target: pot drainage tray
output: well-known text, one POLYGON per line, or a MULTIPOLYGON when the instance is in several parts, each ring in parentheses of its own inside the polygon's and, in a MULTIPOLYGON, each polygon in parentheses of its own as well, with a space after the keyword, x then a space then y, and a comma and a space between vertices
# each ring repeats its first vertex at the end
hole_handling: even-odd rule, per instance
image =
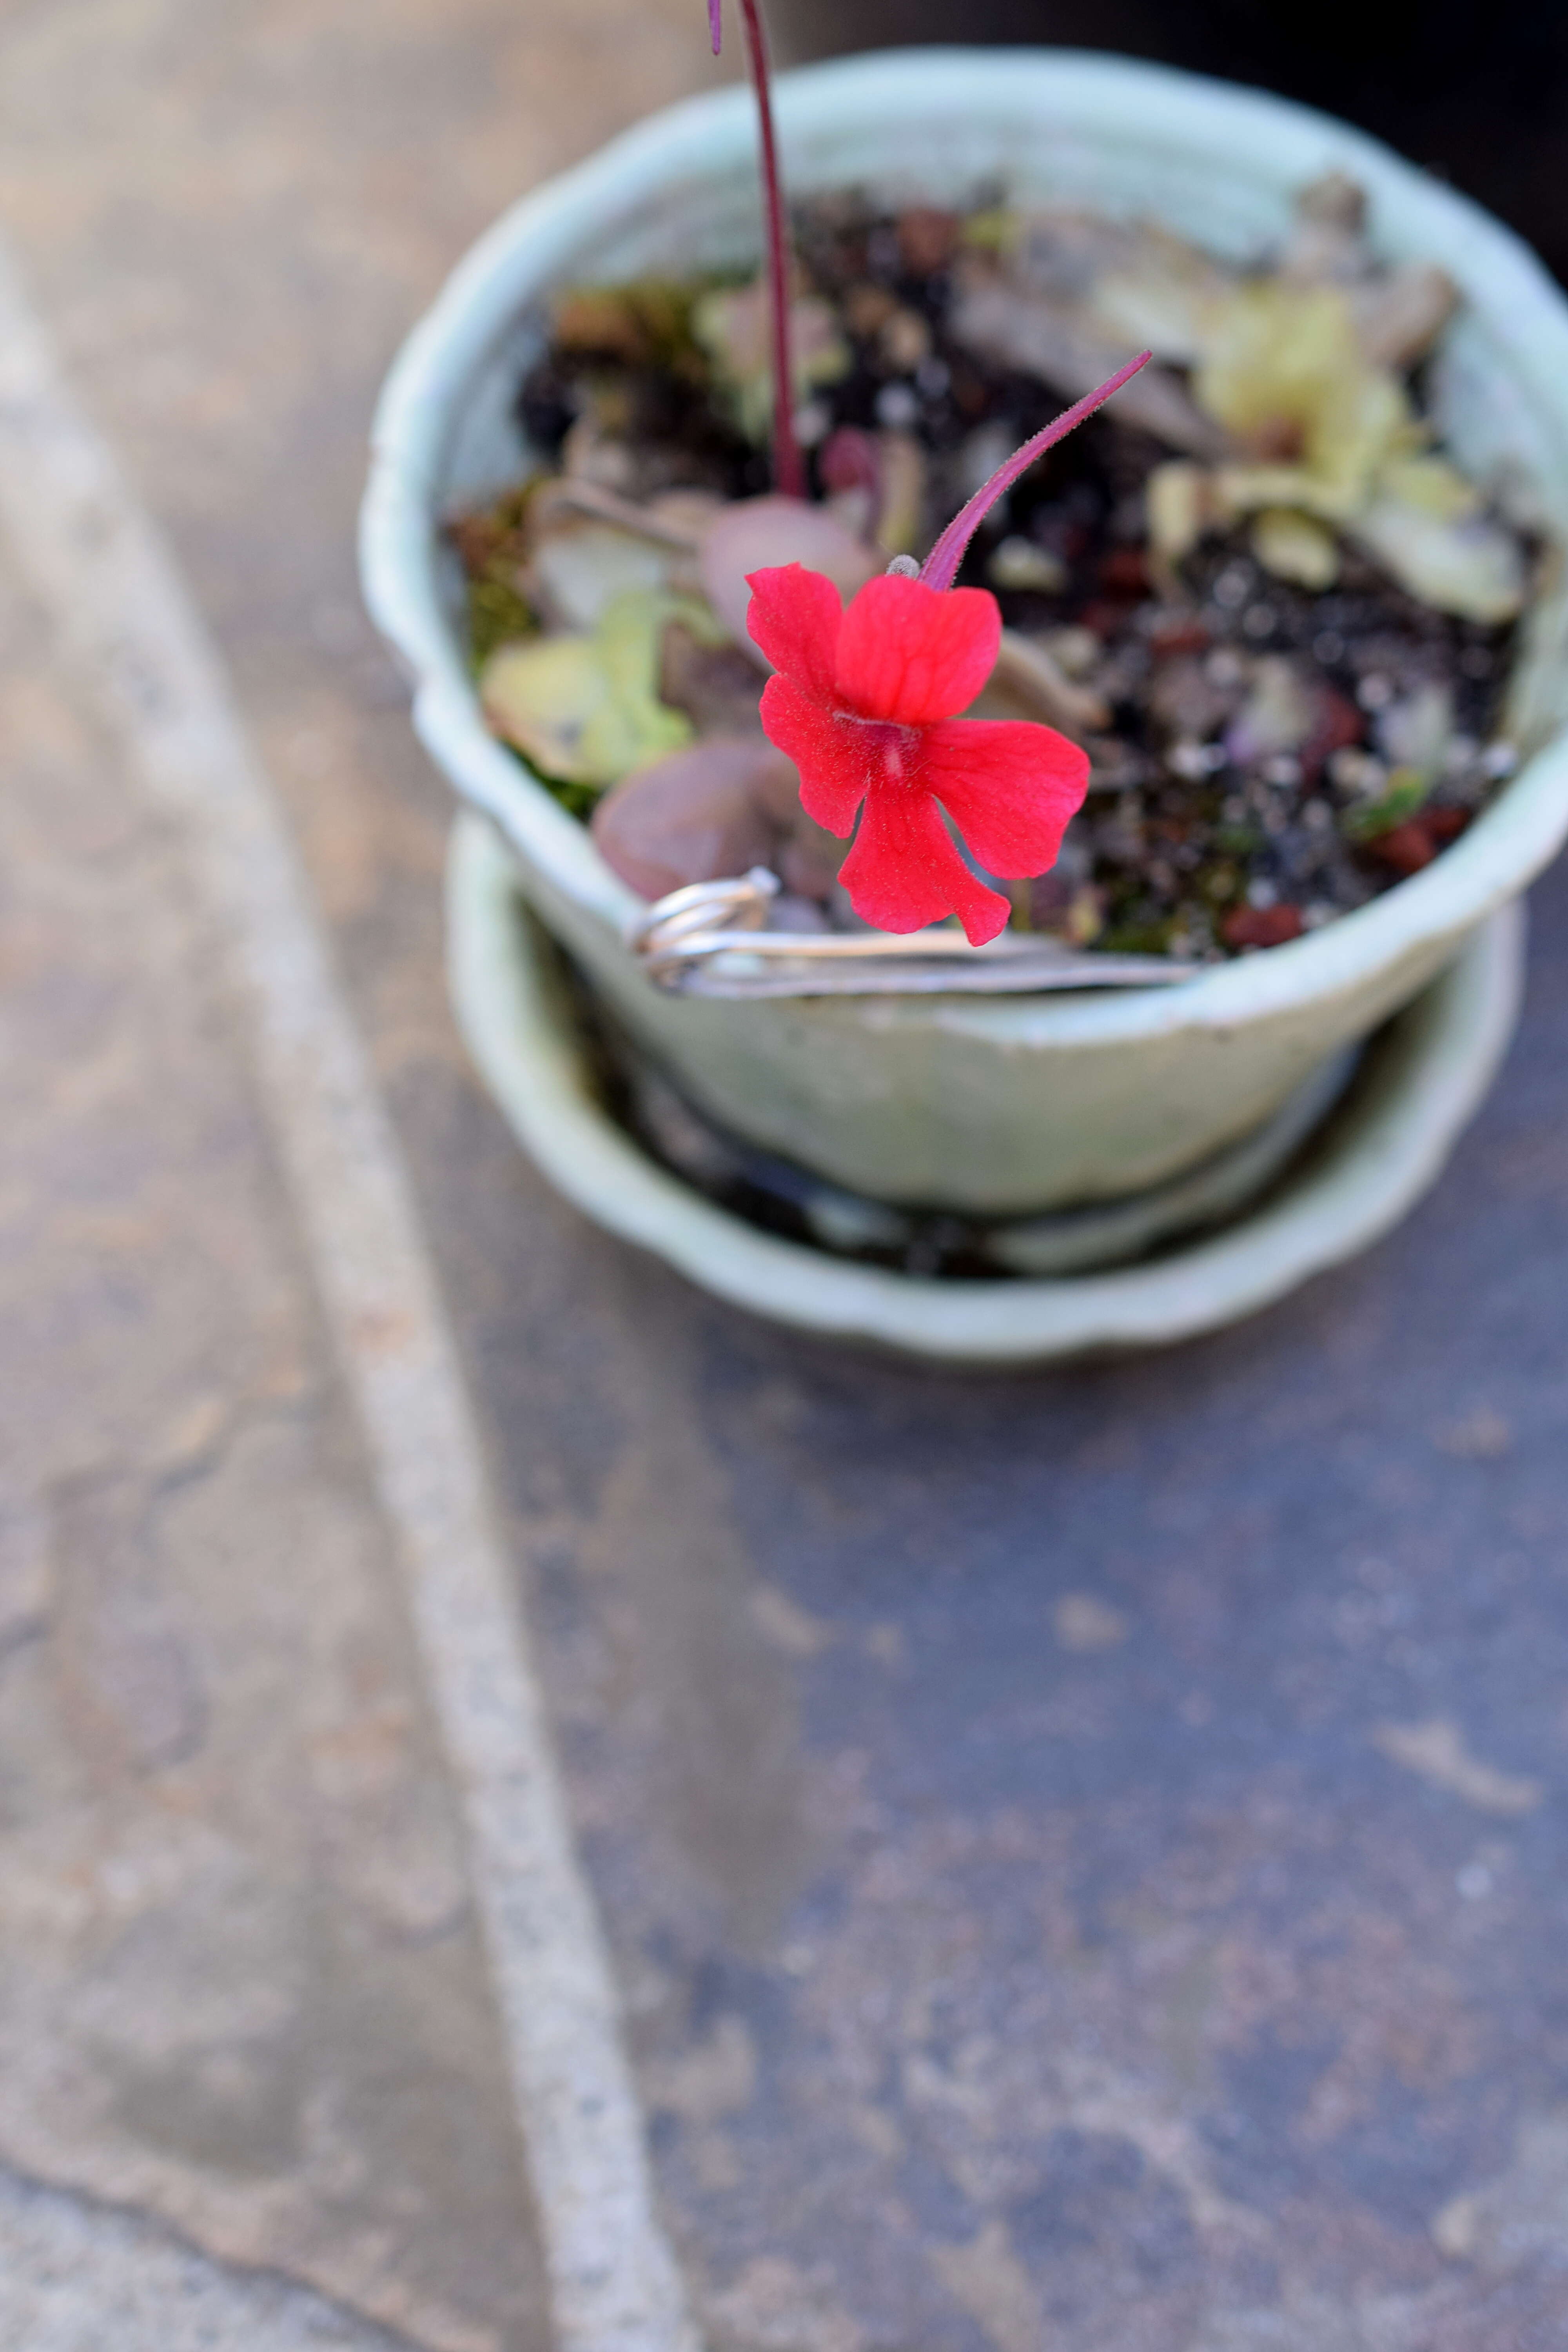
POLYGON ((555 1187, 607 1230, 650 1250, 710 1293, 794 1328, 955 1365, 1017 1365, 1173 1343, 1241 1319, 1386 1234, 1434 1182, 1491 1082, 1514 1029, 1520 997, 1524 916, 1513 904, 1491 917, 1447 971, 1367 1045, 1350 1085, 1353 1056, 1335 1057, 1257 1134, 1190 1175, 1125 1204, 994 1225, 979 1244, 962 1223, 879 1209, 756 1154, 722 1165, 727 1143, 692 1123, 684 1150, 675 1131, 684 1108, 645 1078, 631 1108, 637 1125, 709 1182, 704 1190, 662 1163, 607 1107, 603 1066, 563 985, 557 960, 525 915, 514 864, 484 819, 464 815, 454 827, 448 872, 449 971, 457 1016, 478 1066, 518 1139, 555 1187), (1166 1235, 1162 1254, 1106 1269, 1106 1260, 1148 1249, 1166 1235), (1192 1227, 1230 1212, 1230 1223, 1194 1237, 1192 1227))

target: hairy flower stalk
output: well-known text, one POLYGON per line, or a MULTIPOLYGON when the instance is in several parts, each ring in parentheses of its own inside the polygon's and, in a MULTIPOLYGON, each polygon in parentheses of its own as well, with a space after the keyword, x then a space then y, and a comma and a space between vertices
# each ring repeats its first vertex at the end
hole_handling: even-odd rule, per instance
POLYGON ((918 574, 926 584, 940 591, 951 589, 972 537, 993 506, 1041 455, 1096 412, 1108 399, 1152 360, 1152 352, 1145 351, 1100 385, 1062 414, 1016 450, 972 497, 937 540, 918 574))
MULTIPOLYGON (((765 241, 770 300, 773 386, 773 461, 775 489, 786 497, 805 499, 805 467, 794 425, 794 380, 790 343, 790 273, 784 204, 778 166, 766 34, 756 0, 739 0, 759 121, 765 241)), ((709 0, 709 21, 713 55, 721 53, 721 0, 709 0)))

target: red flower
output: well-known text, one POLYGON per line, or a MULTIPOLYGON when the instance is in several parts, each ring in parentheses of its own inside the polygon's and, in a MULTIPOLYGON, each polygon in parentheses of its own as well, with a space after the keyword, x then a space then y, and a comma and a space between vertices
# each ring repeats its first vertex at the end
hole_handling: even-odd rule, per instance
POLYGON ((916 578, 891 574, 872 579, 846 607, 827 578, 794 563, 751 573, 750 635, 775 668, 761 701, 763 730, 800 770, 802 805, 817 823, 842 837, 859 827, 840 875, 858 915, 883 930, 904 934, 956 912, 972 945, 994 938, 1009 919, 1009 901, 980 881, 962 858, 942 818, 945 809, 984 868, 1005 878, 1035 877, 1055 863, 1066 824, 1085 798, 1090 762, 1080 749, 1044 724, 957 719, 985 685, 997 658, 1002 621, 994 597, 982 589, 935 590, 916 578))

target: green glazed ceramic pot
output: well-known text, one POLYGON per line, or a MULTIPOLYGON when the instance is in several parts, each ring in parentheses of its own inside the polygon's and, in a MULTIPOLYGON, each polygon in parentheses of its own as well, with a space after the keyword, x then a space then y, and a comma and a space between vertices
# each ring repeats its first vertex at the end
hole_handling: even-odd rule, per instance
MULTIPOLYGON (((1410 1003, 1552 856, 1568 831, 1568 609, 1557 595, 1535 609, 1508 720, 1524 762, 1487 813, 1433 865, 1363 908, 1289 945, 1222 965, 1184 986, 1065 997, 726 1001, 667 996, 647 981, 622 940, 640 904, 602 861, 589 835, 484 726, 460 628, 461 586, 438 526, 450 509, 516 478, 528 461, 511 410, 519 374, 542 341, 544 297, 558 284, 754 257, 761 232, 751 100, 740 87, 670 108, 517 205, 466 257, 397 360, 382 399, 363 524, 362 569, 371 612, 409 666, 418 733, 463 799, 490 815, 507 839, 530 901, 632 1034, 720 1124, 865 1195, 958 1209, 1022 1213, 1142 1192, 1258 1128, 1331 1055, 1410 1003)), ((1459 460, 1475 478, 1505 485, 1512 507, 1568 544, 1568 302, 1520 241, 1472 205, 1348 127, 1266 95, 1113 58, 1068 53, 946 50, 879 53, 783 77, 777 96, 788 183, 795 194, 854 184, 901 200, 959 200, 987 178, 1017 195, 1156 217, 1217 253, 1246 257, 1285 232, 1294 194, 1327 170, 1348 171, 1368 190, 1373 241, 1389 259, 1440 261, 1467 298, 1436 363, 1436 412, 1459 460)))

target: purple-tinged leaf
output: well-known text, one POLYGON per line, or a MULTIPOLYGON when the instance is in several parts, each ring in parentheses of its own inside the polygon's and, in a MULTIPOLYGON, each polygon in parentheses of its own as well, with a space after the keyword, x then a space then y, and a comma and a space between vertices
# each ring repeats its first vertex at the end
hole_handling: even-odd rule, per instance
POLYGON ((770 665, 750 637, 745 620, 752 594, 747 575, 757 571, 796 562, 826 577, 846 595, 851 594, 880 568, 879 558, 827 508, 775 494, 731 503, 714 518, 704 535, 699 559, 703 592, 736 644, 764 669, 770 665))

